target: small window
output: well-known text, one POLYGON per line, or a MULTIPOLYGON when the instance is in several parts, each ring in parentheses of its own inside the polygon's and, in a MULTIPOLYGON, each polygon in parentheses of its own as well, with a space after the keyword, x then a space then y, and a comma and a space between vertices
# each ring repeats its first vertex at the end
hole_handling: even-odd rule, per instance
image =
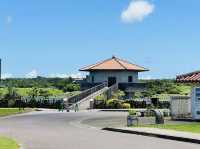
POLYGON ((128 82, 130 82, 128 83, 133 82, 133 77, 132 76, 128 76, 128 82))
POLYGON ((196 115, 200 115, 200 111, 195 112, 198 114, 196 115))
POLYGON ((94 76, 92 76, 92 83, 94 83, 94 76))

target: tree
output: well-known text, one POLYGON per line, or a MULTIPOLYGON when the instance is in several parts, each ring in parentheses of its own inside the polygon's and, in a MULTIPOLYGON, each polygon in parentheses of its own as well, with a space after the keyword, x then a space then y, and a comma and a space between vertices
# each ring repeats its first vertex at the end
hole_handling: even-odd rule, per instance
POLYGON ((8 87, 8 91, 5 95, 4 98, 10 100, 11 100, 14 99, 12 100, 19 98, 20 98, 20 96, 16 91, 16 89, 11 86, 8 87))
POLYGON ((17 99, 20 99, 22 97, 16 92, 15 87, 14 89, 11 85, 10 87, 9 85, 7 94, 5 94, 4 99, 7 100, 7 106, 9 107, 13 107, 15 104, 17 99))
POLYGON ((39 96, 39 89, 35 87, 34 88, 33 87, 29 93, 28 93, 32 100, 33 99, 37 99, 35 98, 39 96))
POLYGON ((79 91, 80 89, 80 85, 79 84, 72 83, 68 84, 64 87, 64 89, 65 93, 67 90, 68 92, 79 91))
POLYGON ((39 90, 39 95, 42 96, 46 99, 53 94, 50 94, 48 90, 42 89, 39 90))

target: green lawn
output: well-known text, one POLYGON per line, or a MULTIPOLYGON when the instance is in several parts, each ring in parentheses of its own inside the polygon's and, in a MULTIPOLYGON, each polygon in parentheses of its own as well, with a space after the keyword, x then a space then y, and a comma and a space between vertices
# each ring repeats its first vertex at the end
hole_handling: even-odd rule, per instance
POLYGON ((73 92, 67 92, 65 93, 65 97, 69 97, 77 95, 82 92, 78 91, 75 91, 73 92))
POLYGON ((3 149, 19 149, 19 145, 13 140, 6 137, 0 137, 0 148, 3 149))
MULTIPOLYGON (((52 88, 42 88, 40 89, 47 90, 51 95, 55 96, 64 94, 65 93, 61 90, 56 89, 52 88)), ((22 96, 28 96, 28 93, 33 89, 31 88, 15 88, 17 93, 22 96)), ((8 88, 0 88, 0 94, 4 95, 8 92, 8 88)))
POLYGON ((180 91, 180 93, 181 95, 190 94, 192 89, 192 86, 183 85, 179 85, 178 87, 180 91))
POLYGON ((149 127, 153 128, 166 129, 174 130, 179 131, 189 132, 196 133, 200 133, 200 123, 192 123, 188 124, 172 124, 156 125, 157 124, 153 125, 143 125, 138 127, 149 127))
POLYGON ((0 108, 0 118, 2 116, 6 116, 16 114, 27 112, 29 112, 33 110, 29 108, 27 108, 24 110, 20 110, 17 108, 0 108))

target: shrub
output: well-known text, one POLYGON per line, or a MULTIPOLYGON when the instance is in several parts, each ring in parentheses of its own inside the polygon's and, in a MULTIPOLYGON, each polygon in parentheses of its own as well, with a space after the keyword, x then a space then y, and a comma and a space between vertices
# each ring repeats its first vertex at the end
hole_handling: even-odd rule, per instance
POLYGON ((118 90, 112 95, 113 100, 114 99, 123 99, 123 98, 125 95, 124 91, 118 90))
POLYGON ((9 100, 8 101, 8 107, 11 107, 9 108, 14 107, 15 103, 15 100, 11 99, 9 100))
POLYGON ((106 95, 102 94, 100 96, 99 94, 96 98, 95 96, 94 104, 94 108, 100 109, 104 109, 106 106, 106 95))
POLYGON ((71 83, 69 84, 67 84, 64 88, 65 93, 67 91, 71 92, 74 91, 79 91, 80 89, 80 85, 79 84, 71 83))
POLYGON ((131 109, 128 111, 129 115, 134 116, 136 115, 136 111, 133 109, 131 109))
POLYGON ((122 106, 123 109, 130 109, 131 107, 132 106, 128 103, 123 103, 122 106))
POLYGON ((98 95, 95 99, 96 100, 106 100, 106 99, 105 95, 101 94, 102 95, 98 95))
POLYGON ((38 102, 34 99, 31 99, 28 104, 30 104, 28 106, 32 108, 36 107, 37 103, 38 102))
POLYGON ((163 110, 163 116, 166 117, 170 116, 170 111, 168 110, 163 110))
POLYGON ((122 108, 122 101, 121 101, 117 99, 109 99, 106 103, 106 107, 112 109, 118 109, 122 108))
POLYGON ((94 103, 94 108, 97 109, 102 109, 106 108, 106 102, 103 100, 95 100, 94 103))

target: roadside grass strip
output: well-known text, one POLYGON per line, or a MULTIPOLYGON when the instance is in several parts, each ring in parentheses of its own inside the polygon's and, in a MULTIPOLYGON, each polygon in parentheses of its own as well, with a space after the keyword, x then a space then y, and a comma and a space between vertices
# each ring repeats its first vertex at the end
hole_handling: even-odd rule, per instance
POLYGON ((9 138, 0 136, 0 149, 19 149, 20 148, 18 144, 13 140, 9 138))
POLYGON ((182 131, 187 132, 196 133, 200 134, 200 123, 192 123, 190 124, 167 124, 161 125, 157 124, 149 125, 145 125, 133 126, 136 127, 145 127, 154 128, 165 129, 178 131, 182 131))
POLYGON ((17 114, 28 112, 32 111, 32 109, 31 108, 27 108, 23 110, 23 109, 18 110, 20 109, 18 108, 0 108, 0 117, 5 116, 7 116, 17 114))

